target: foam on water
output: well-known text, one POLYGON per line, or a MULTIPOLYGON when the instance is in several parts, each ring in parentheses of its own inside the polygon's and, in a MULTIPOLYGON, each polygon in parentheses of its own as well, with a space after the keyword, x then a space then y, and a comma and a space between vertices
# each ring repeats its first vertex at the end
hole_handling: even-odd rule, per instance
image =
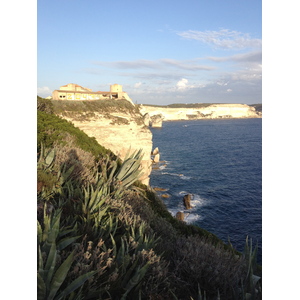
POLYGON ((189 224, 190 224, 199 220, 202 220, 203 218, 204 217, 200 215, 195 212, 192 212, 192 208, 191 210, 181 210, 177 208, 171 208, 167 210, 171 213, 171 215, 174 217, 176 217, 177 212, 183 212, 184 214, 184 221, 189 224))
POLYGON ((180 178, 184 180, 189 180, 192 178, 189 176, 181 175, 180 178))
POLYGON ((209 205, 210 201, 203 198, 201 198, 201 196, 197 194, 195 194, 185 191, 181 191, 177 194, 180 196, 188 194, 192 195, 191 196, 191 203, 192 207, 196 208, 198 209, 199 207, 209 205))
POLYGON ((167 175, 179 177, 184 180, 188 180, 192 178, 190 176, 186 176, 183 174, 174 173, 166 172, 162 172, 163 175, 167 175))

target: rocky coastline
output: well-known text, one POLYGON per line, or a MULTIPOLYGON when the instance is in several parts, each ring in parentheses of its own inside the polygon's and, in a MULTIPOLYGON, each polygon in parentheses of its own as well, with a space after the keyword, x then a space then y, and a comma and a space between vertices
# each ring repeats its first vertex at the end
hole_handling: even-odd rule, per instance
POLYGON ((153 163, 158 163, 160 158, 159 149, 154 147, 152 140, 152 134, 149 127, 156 128, 161 128, 164 121, 196 120, 201 119, 247 118, 261 118, 262 114, 253 107, 243 104, 213 104, 190 108, 186 107, 180 107, 176 108, 165 106, 134 105, 132 101, 121 100, 79 101, 58 101, 52 100, 56 114, 66 119, 82 130, 90 136, 95 138, 98 143, 109 149, 123 160, 128 153, 132 153, 141 149, 143 153, 143 158, 141 164, 141 168, 143 173, 139 179, 144 184, 149 185, 152 168, 153 163))
POLYGON ((155 128, 161 127, 164 121, 196 120, 207 119, 220 119, 243 118, 262 118, 262 112, 258 110, 253 106, 250 106, 246 104, 203 104, 199 103, 197 108, 197 104, 194 104, 194 107, 188 107, 188 105, 181 107, 159 106, 144 105, 140 105, 140 109, 141 113, 149 119, 150 126, 155 128))

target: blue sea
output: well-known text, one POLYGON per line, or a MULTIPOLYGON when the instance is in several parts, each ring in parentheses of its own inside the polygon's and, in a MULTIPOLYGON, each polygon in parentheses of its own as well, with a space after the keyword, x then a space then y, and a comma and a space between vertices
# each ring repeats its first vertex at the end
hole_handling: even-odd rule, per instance
POLYGON ((168 209, 174 215, 179 211, 184 211, 187 215, 185 221, 205 229, 213 233, 225 242, 229 240, 238 251, 243 251, 247 236, 252 239, 254 246, 257 242, 259 249, 258 260, 261 264, 262 228, 262 119, 218 119, 216 120, 200 120, 163 122, 162 128, 151 128, 153 136, 153 148, 158 147, 160 152, 160 163, 154 166, 150 179, 150 186, 166 189, 160 194, 168 194, 170 198, 162 198, 168 209), (184 210, 183 201, 183 195, 192 193, 192 210, 184 210))

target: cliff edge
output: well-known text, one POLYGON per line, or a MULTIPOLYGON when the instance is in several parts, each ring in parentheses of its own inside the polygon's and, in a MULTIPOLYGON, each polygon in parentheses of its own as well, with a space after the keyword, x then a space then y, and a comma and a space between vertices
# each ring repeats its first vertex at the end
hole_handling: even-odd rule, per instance
MULTIPOLYGON (((232 118, 262 118, 262 111, 256 110, 255 106, 250 106, 246 104, 211 104, 200 103, 196 104, 180 104, 174 105, 162 106, 140 105, 140 110, 143 115, 147 113, 156 125, 158 119, 165 121, 187 120, 204 119, 209 119, 232 118)), ((160 126, 155 125, 156 128, 160 126)))
POLYGON ((150 175, 152 168, 151 152, 152 150, 152 134, 148 127, 145 125, 144 120, 137 106, 129 101, 112 100, 86 101, 72 101, 52 100, 54 109, 54 113, 71 122, 91 137, 95 138, 99 144, 110 150, 123 160, 128 152, 132 153, 137 150, 142 149, 143 157, 141 165, 143 174, 139 179, 142 183, 149 185, 150 175))

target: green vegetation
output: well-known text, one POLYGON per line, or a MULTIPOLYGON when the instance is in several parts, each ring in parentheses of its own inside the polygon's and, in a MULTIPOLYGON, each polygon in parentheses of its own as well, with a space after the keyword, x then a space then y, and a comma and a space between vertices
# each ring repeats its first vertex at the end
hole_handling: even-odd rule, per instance
POLYGON ((248 105, 254 107, 257 112, 262 112, 262 104, 250 104, 252 105, 248 105))
POLYGON ((53 114, 49 114, 42 111, 37 111, 37 134, 38 150, 42 142, 46 147, 52 147, 57 144, 67 145, 72 139, 72 143, 83 150, 91 153, 96 156, 111 153, 106 149, 97 143, 96 139, 94 137, 90 137, 82 131, 74 126, 72 123, 53 114))
MULTIPOLYGON (((109 151, 68 122, 44 110, 38 112, 37 211, 37 244, 38 248, 37 275, 37 299, 158 299, 261 299, 261 280, 256 261, 256 250, 247 239, 244 254, 237 253, 230 244, 226 245, 214 235, 196 226, 188 225, 172 217, 163 203, 152 189, 140 183, 137 179, 140 174, 141 151, 126 157, 122 163, 109 151)), ((41 107, 45 109, 49 103, 45 102, 41 107)))
POLYGON ((71 118, 77 121, 89 120, 95 118, 97 113, 103 114, 106 118, 111 119, 113 123, 128 124, 125 119, 119 118, 113 115, 113 113, 123 113, 132 118, 139 124, 143 124, 143 120, 141 115, 137 106, 133 105, 127 100, 118 100, 112 99, 110 100, 102 100, 80 101, 56 100, 52 100, 53 110, 55 114, 71 118))

